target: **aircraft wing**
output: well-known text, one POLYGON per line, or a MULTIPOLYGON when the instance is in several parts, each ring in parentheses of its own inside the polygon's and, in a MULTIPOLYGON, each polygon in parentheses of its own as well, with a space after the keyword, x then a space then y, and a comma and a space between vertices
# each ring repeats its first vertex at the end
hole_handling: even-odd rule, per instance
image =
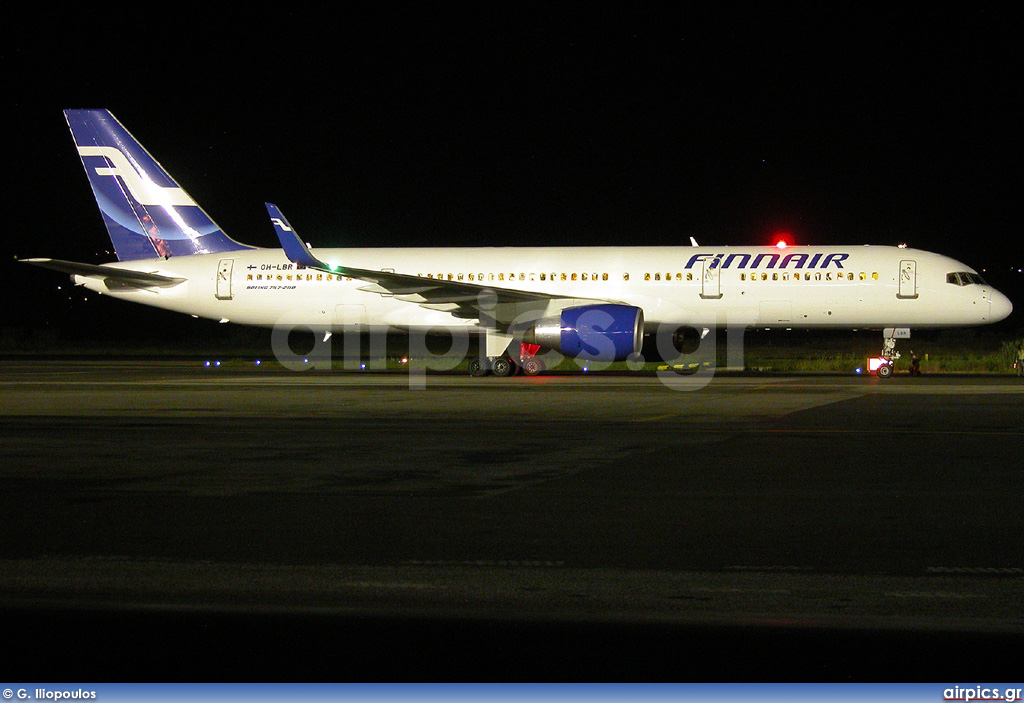
MULTIPOLYGON (((371 270, 326 263, 318 259, 302 241, 277 207, 270 203, 266 205, 276 232, 288 259, 294 264, 367 282, 371 285, 359 289, 368 292, 392 295, 397 299, 419 305, 425 308, 447 312, 456 317, 471 319, 489 318, 509 321, 525 308, 542 308, 552 301, 567 300, 564 296, 557 296, 540 292, 506 288, 375 270, 371 270)), ((573 299, 577 304, 581 299, 573 299)), ((614 302, 604 300, 594 302, 614 302)))
POLYGON ((45 258, 19 259, 23 262, 74 275, 98 278, 102 279, 107 287, 111 289, 170 287, 180 284, 188 279, 112 267, 89 264, 45 258))

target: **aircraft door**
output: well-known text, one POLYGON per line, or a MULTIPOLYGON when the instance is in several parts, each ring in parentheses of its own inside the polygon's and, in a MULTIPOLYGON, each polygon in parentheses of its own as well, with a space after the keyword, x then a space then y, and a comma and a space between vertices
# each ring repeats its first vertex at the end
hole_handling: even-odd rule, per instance
POLYGON ((219 261, 216 279, 216 298, 222 300, 232 300, 232 293, 231 283, 233 264, 233 259, 223 259, 219 261))
POLYGON ((365 324, 366 316, 366 309, 364 305, 348 304, 337 304, 335 308, 333 323, 334 328, 343 328, 345 327, 358 329, 361 325, 365 324))
POLYGON ((916 260, 903 260, 900 262, 899 279, 899 291, 897 295, 898 299, 916 299, 918 296, 916 288, 916 260))
POLYGON ((700 297, 704 299, 720 299, 722 296, 720 285, 720 270, 712 265, 712 262, 702 261, 702 285, 700 297))

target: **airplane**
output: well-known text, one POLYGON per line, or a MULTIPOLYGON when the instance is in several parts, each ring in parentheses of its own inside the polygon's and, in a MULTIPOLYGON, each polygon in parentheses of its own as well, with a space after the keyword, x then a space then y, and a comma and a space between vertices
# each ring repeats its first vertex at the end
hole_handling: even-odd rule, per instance
POLYGON ((600 363, 638 358, 646 336, 667 329, 742 326, 886 330, 879 376, 890 376, 895 358, 895 338, 909 335, 909 329, 979 325, 997 322, 1012 313, 1012 303, 966 264, 936 253, 893 246, 696 246, 651 246, 411 248, 310 248, 275 205, 265 204, 282 248, 251 247, 229 237, 107 110, 66 110, 64 114, 117 256, 117 262, 92 264, 37 257, 21 261, 70 274, 74 283, 115 298, 220 321, 247 325, 304 327, 325 333, 393 329, 477 335, 482 353, 468 364, 472 376, 543 373, 541 350, 600 363))

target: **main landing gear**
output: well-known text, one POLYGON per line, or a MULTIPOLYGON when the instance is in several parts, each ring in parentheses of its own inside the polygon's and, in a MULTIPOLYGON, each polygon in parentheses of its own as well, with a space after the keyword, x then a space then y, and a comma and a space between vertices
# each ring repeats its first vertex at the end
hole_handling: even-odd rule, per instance
POLYGON ((530 376, 539 375, 545 371, 545 365, 541 359, 536 358, 536 354, 540 349, 540 345, 521 343, 519 358, 515 360, 508 355, 504 355, 482 359, 472 359, 469 363, 469 374, 474 377, 480 377, 492 374, 497 377, 507 377, 516 375, 520 373, 530 376))

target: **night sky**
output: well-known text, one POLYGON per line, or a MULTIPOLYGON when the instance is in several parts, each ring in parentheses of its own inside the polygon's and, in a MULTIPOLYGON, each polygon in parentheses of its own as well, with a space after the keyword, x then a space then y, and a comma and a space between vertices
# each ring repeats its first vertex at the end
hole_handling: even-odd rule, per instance
MULTIPOLYGON (((59 274, 12 263, 14 256, 45 256, 97 263, 109 260, 109 244, 61 112, 66 106, 110 109, 231 236, 250 245, 278 246, 262 204, 273 200, 313 246, 650 245, 770 243, 779 231, 804 244, 907 244, 953 256, 980 270, 1013 297, 1020 257, 1021 126, 1018 104, 1023 77, 1015 12, 976 6, 956 11, 926 8, 871 12, 718 5, 696 11, 684 2, 606 5, 375 3, 342 10, 264 12, 241 7, 234 18, 189 17, 185 10, 113 18, 108 11, 21 19, 1 46, 9 140, 4 258, 4 325, 23 325, 34 316, 57 318, 59 274)), ((103 300, 104 315, 126 304, 103 300)))

